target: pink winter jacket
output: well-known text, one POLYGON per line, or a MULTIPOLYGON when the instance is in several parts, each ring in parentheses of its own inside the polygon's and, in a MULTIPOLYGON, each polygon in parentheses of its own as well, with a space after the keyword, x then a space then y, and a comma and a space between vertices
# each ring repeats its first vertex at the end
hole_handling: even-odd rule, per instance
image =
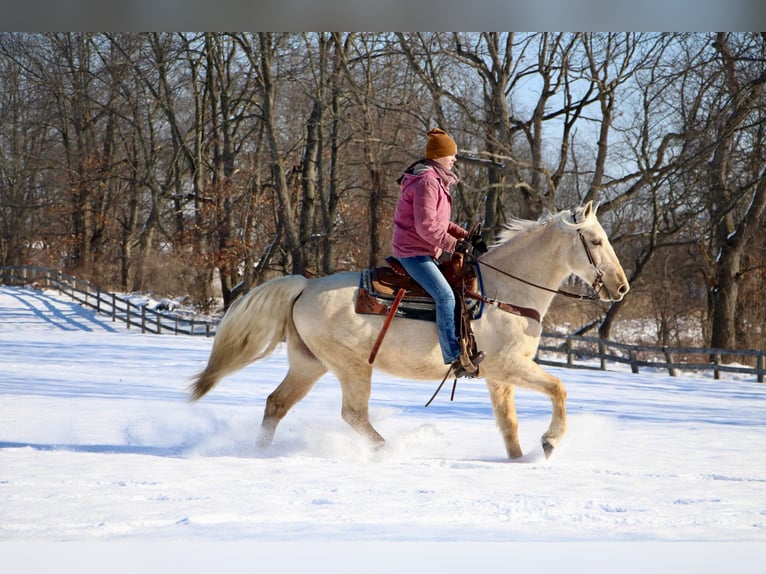
POLYGON ((454 252, 457 240, 469 236, 467 231, 451 221, 452 198, 449 188, 451 182, 434 167, 418 163, 410 173, 405 173, 401 182, 401 192, 394 215, 394 227, 392 243, 392 252, 395 257, 407 257, 427 255, 439 258, 443 252, 454 252))

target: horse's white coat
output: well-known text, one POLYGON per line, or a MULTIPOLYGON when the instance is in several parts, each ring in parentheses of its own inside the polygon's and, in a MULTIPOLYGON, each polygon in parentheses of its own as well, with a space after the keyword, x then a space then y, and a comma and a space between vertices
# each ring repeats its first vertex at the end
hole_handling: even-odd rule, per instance
MULTIPOLYGON (((223 377, 271 353, 278 342, 287 339, 290 366, 287 375, 267 401, 262 427, 261 444, 270 443, 279 422, 325 372, 331 371, 341 383, 343 400, 342 416, 353 428, 376 443, 384 440, 369 422, 368 409, 372 369, 367 360, 385 318, 355 313, 355 301, 360 274, 348 272, 310 280, 300 276, 288 276, 260 285, 231 307, 219 328, 207 366, 197 377, 191 397, 198 400, 223 377)), ((481 261, 554 291, 572 273, 593 284, 599 268, 603 274, 602 300, 621 299, 629 288, 626 277, 590 202, 583 207, 550 215, 537 222, 515 221, 481 261), (592 265, 579 236, 583 235, 594 259, 592 265)), ((523 456, 518 440, 514 388, 518 386, 540 391, 551 399, 552 411, 551 423, 541 440, 549 457, 566 431, 566 392, 560 380, 544 371, 534 360, 542 328, 536 321, 487 306, 482 318, 472 323, 479 349, 487 353, 479 372, 486 382, 497 421, 510 458, 523 456)), ((392 322, 373 367, 405 379, 442 380, 448 368, 442 361, 434 323, 398 318, 392 322)), ((482 267, 484 290, 488 296, 520 306, 535 308, 544 316, 555 293, 514 280, 489 267, 482 267)))

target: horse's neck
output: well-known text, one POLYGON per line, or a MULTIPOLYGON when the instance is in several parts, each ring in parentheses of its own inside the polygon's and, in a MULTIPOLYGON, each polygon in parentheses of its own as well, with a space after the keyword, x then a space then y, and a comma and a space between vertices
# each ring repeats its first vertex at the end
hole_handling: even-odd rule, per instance
MULTIPOLYGON (((555 291, 570 273, 565 256, 564 242, 569 238, 546 228, 520 233, 507 242, 497 247, 485 255, 482 259, 494 267, 529 282, 555 291)), ((484 266, 482 270, 485 290, 488 295, 517 305, 535 308, 542 314, 546 312, 555 294, 549 291, 522 282, 484 266)))

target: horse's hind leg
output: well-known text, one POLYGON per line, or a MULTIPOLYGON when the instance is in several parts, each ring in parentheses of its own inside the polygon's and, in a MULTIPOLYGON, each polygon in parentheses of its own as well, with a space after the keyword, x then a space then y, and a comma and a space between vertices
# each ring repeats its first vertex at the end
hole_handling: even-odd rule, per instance
POLYGON ((281 383, 268 397, 264 412, 258 443, 259 448, 271 445, 277 426, 291 408, 306 396, 316 382, 327 370, 322 363, 300 344, 297 349, 292 347, 288 353, 290 366, 287 374, 281 383))
POLYGON ((371 369, 366 365, 357 369, 344 368, 342 371, 336 370, 336 374, 340 382, 342 391, 342 407, 341 416, 352 428, 371 442, 375 444, 382 444, 386 441, 375 429, 369 421, 369 401, 371 394, 371 369))

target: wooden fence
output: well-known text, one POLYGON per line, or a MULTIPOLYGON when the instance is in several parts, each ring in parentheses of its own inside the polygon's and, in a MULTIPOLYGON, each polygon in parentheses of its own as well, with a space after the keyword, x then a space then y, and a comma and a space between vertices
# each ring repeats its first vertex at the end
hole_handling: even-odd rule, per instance
POLYGON ((36 285, 42 288, 55 289, 67 295, 80 304, 97 312, 111 317, 113 322, 119 321, 125 323, 127 328, 140 328, 141 333, 214 336, 218 320, 210 318, 185 317, 179 313, 148 308, 144 305, 139 305, 124 297, 105 291, 87 281, 54 270, 33 266, 13 266, 0 268, 0 283, 11 285, 36 285))
POLYGON ((652 368, 666 370, 670 376, 676 376, 680 370, 697 371, 712 371, 715 379, 719 379, 722 373, 752 374, 758 382, 763 383, 766 372, 766 350, 737 350, 630 345, 613 342, 595 337, 591 337, 544 333, 535 359, 539 364, 565 367, 606 370, 608 363, 628 364, 633 373, 638 373, 640 368, 652 368))
MULTIPOLYGON (((606 370, 609 363, 629 365, 633 373, 638 373, 641 368, 665 369, 672 377, 682 370, 695 371, 712 371, 714 378, 719 379, 722 373, 752 374, 759 383, 763 383, 766 372, 766 350, 737 350, 694 348, 680 348, 628 345, 592 337, 544 333, 535 359, 539 364, 574 368, 606 370)), ((56 271, 34 266, 16 266, 12 267, 0 267, 0 283, 15 285, 37 284, 41 287, 57 289, 79 303, 111 317, 113 321, 125 322, 128 328, 140 328, 142 333, 164 333, 215 336, 217 320, 212 318, 199 319, 183 317, 176 313, 148 309, 116 294, 103 291, 89 282, 56 271)))

